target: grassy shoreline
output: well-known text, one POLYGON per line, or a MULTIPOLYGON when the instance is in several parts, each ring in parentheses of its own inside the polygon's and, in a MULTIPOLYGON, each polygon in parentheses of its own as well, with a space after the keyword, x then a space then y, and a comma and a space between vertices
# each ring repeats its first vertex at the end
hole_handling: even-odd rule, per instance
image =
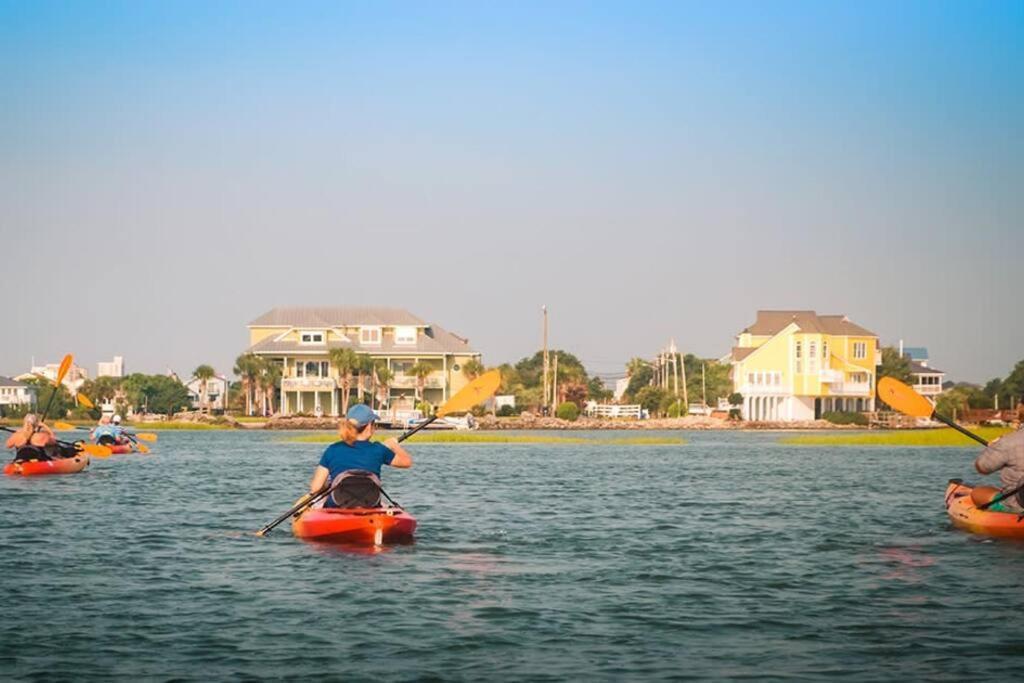
MULTIPOLYGON (((558 445, 596 445, 619 446, 654 445, 684 445, 687 441, 680 437, 659 437, 649 436, 602 438, 592 438, 544 435, 503 434, 499 432, 478 433, 480 432, 429 432, 416 434, 408 440, 409 443, 418 444, 440 443, 445 444, 535 444, 558 445)), ((337 441, 337 436, 331 432, 291 437, 282 440, 289 443, 329 444, 337 441)), ((377 436, 375 440, 390 438, 390 433, 377 436)))
MULTIPOLYGON (((838 434, 804 434, 780 438, 780 443, 791 445, 814 446, 907 446, 930 447, 958 447, 981 446, 974 441, 955 430, 949 428, 933 429, 861 432, 838 434)), ((972 431, 989 441, 1012 431, 1010 428, 982 427, 972 431)))

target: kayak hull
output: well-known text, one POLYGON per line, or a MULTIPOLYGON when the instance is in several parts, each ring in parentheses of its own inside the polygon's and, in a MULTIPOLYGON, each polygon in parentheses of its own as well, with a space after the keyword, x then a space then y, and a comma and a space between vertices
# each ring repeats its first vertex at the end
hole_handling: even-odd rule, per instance
POLYGON ((345 543, 363 545, 377 545, 407 542, 412 540, 417 524, 416 518, 399 508, 321 508, 307 510, 293 518, 292 527, 293 535, 303 539, 334 543, 345 543))
POLYGON ((112 454, 128 454, 134 452, 134 448, 132 444, 117 444, 115 445, 109 445, 106 447, 110 448, 112 454))
POLYGON ((955 526, 972 533, 995 537, 1024 539, 1024 515, 1007 512, 980 510, 975 506, 971 498, 971 493, 974 487, 957 480, 951 480, 947 487, 945 503, 948 515, 955 526))
POLYGON ((29 460, 15 461, 5 465, 3 471, 6 476, 34 476, 56 474, 70 474, 83 471, 89 464, 89 456, 83 453, 73 457, 42 461, 38 460, 29 460))

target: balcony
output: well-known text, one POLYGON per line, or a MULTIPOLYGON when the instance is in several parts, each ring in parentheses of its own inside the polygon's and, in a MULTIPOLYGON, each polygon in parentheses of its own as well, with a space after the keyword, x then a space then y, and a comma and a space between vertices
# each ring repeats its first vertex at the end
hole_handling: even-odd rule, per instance
MULTIPOLYGON (((413 389, 417 388, 417 378, 411 375, 399 374, 395 374, 390 383, 390 388, 401 389, 413 389)), ((427 377, 424 382, 424 388, 429 389, 440 389, 444 388, 443 375, 439 372, 427 377)))
POLYGON ((282 391, 331 391, 339 386, 335 378, 313 377, 291 377, 281 379, 281 387, 282 391))
POLYGON ((867 397, 872 397, 872 391, 870 383, 856 383, 848 382, 846 383, 833 383, 829 389, 829 395, 834 396, 844 396, 867 397))
POLYGON ((785 385, 746 384, 739 387, 737 391, 744 396, 786 396, 790 395, 789 387, 785 385))
POLYGON ((843 383, 843 374, 841 371, 829 369, 822 369, 819 375, 820 382, 827 384, 843 383))
POLYGON ((941 393, 942 393, 943 389, 941 384, 915 384, 913 387, 915 391, 924 396, 936 396, 941 393))

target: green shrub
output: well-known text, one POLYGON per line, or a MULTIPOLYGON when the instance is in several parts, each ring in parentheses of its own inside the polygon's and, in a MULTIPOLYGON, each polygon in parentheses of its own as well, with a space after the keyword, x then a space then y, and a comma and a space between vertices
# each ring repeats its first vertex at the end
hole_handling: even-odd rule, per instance
POLYGON ((673 418, 678 418, 683 413, 682 408, 683 408, 681 400, 674 400, 668 407, 666 411, 668 417, 673 418))
POLYGON ((425 417, 430 417, 433 413, 433 407, 430 403, 425 401, 421 401, 421 402, 417 404, 416 409, 420 411, 425 417))
POLYGON ((741 409, 737 408, 733 408, 729 410, 729 420, 741 420, 741 409))
POLYGON ((868 426, 868 419, 864 414, 856 412, 848 412, 830 411, 823 414, 822 418, 830 423, 838 425, 849 425, 868 426))
POLYGON ((579 416, 579 408, 575 403, 569 402, 563 402, 557 407, 556 414, 557 417, 564 420, 573 421, 577 420, 579 416))
POLYGON ((507 404, 502 406, 497 412, 497 416, 504 417, 510 417, 516 415, 515 408, 512 406, 507 404))

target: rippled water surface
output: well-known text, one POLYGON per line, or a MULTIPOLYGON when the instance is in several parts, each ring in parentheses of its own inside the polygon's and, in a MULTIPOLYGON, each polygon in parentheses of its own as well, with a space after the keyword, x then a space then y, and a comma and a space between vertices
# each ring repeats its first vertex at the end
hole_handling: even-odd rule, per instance
POLYGON ((97 460, 84 475, 0 481, 0 677, 51 679, 286 677, 325 676, 349 680, 472 679, 591 679, 771 677, 874 679, 948 679, 1019 675, 1024 637, 1018 623, 1024 601, 1024 544, 988 541, 951 529, 941 504, 948 477, 971 478, 972 449, 784 447, 773 434, 691 433, 685 446, 418 445, 414 470, 385 472, 385 488, 420 520, 417 543, 370 555, 314 546, 292 538, 286 524, 263 540, 248 534, 287 509, 305 487, 321 448, 281 442, 282 434, 166 432, 152 454, 97 460))

